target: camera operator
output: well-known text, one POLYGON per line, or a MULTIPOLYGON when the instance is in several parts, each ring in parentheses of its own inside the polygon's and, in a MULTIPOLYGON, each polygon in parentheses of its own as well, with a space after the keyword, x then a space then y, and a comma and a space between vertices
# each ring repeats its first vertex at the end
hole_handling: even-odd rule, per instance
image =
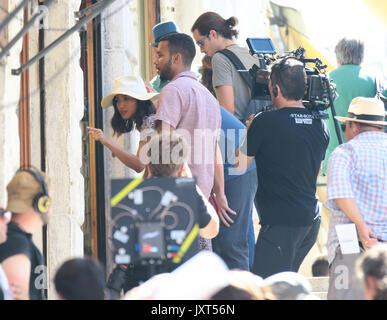
POLYGON ((236 166, 238 170, 245 170, 255 159, 260 183, 256 196, 257 209, 260 213, 260 221, 261 227, 255 250, 253 272, 264 278, 276 273, 287 271, 297 272, 303 260, 316 241, 320 225, 320 219, 318 203, 316 196, 316 182, 329 140, 329 133, 324 122, 303 105, 302 100, 306 86, 306 74, 304 66, 301 62, 293 58, 287 58, 272 64, 269 80, 269 89, 273 104, 276 110, 257 114, 252 121, 248 121, 248 130, 247 135, 242 145, 236 152, 236 166))

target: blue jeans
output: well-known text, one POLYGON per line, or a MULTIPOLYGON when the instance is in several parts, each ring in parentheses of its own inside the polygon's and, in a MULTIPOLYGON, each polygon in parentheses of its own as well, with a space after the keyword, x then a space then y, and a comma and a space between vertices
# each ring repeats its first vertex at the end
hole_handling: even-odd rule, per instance
POLYGON ((221 222, 218 236, 212 240, 213 247, 213 251, 219 255, 225 262, 230 269, 238 268, 239 269, 249 271, 249 250, 251 250, 250 242, 254 242, 254 232, 249 234, 249 226, 253 227, 252 224, 252 213, 253 203, 257 187, 257 177, 256 170, 252 170, 244 174, 233 179, 225 181, 225 193, 229 207, 237 213, 236 216, 229 214, 234 221, 228 228, 221 222))
POLYGON ((251 210, 250 215, 249 227, 248 228, 247 240, 249 251, 249 266, 250 270, 252 270, 254 261, 255 243, 255 236, 253 222, 253 210, 251 210))

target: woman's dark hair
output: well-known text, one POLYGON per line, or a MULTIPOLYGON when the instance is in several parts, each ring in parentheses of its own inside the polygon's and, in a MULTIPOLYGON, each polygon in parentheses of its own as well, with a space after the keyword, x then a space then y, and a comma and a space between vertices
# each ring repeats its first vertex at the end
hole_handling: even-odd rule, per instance
POLYGON ((115 135, 119 136, 124 133, 130 132, 133 128, 134 124, 136 125, 136 129, 139 131, 143 123, 145 117, 156 113, 156 109, 153 103, 149 100, 144 100, 146 101, 136 99, 137 103, 137 109, 133 119, 124 120, 119 112, 117 108, 117 100, 114 96, 113 102, 114 110, 114 114, 111 120, 111 125, 113 129, 115 135))
POLYGON ((205 86, 216 98, 216 94, 213 86, 212 79, 212 73, 213 75, 212 66, 212 62, 211 64, 212 57, 205 55, 203 59, 202 60, 202 66, 200 70, 200 72, 202 76, 201 81, 204 87, 205 86))
POLYGON ((223 19, 220 15, 214 12, 206 12, 199 16, 199 17, 195 22, 191 29, 191 33, 192 32, 197 29, 201 35, 209 35, 210 31, 214 30, 223 37, 227 39, 232 39, 232 37, 237 38, 239 32, 233 28, 238 24, 238 19, 235 17, 231 17, 227 20, 223 19))

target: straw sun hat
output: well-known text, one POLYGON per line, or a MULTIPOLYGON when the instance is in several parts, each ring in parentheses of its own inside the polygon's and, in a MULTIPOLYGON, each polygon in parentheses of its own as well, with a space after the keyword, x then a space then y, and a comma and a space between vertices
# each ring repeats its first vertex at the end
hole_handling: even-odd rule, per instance
POLYGON ((102 108, 107 108, 113 105, 113 100, 116 95, 120 94, 129 96, 142 101, 154 99, 158 97, 159 93, 155 92, 147 92, 143 79, 141 77, 133 75, 128 75, 130 76, 125 76, 115 79, 114 84, 114 91, 110 94, 107 95, 102 99, 101 104, 102 108))
POLYGON ((346 117, 336 116, 335 119, 342 122, 348 121, 352 121, 362 123, 367 123, 372 125, 387 126, 387 121, 385 121, 386 113, 383 102, 375 98, 356 97, 352 100, 346 117))

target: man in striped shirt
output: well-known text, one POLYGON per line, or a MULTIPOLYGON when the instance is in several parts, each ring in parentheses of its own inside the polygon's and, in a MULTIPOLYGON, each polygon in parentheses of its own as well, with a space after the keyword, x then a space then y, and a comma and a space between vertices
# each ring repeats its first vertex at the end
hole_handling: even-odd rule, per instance
POLYGON ((338 121, 346 122, 342 126, 347 142, 337 147, 330 157, 328 167, 327 201, 326 205, 331 211, 331 215, 327 246, 328 250, 328 260, 330 264, 330 283, 328 293, 328 299, 364 299, 363 291, 360 283, 356 278, 354 270, 355 262, 360 254, 342 254, 335 228, 338 224, 354 223, 356 228, 362 252, 382 241, 387 241, 387 134, 383 132, 386 125, 384 105, 381 101, 371 98, 358 97, 352 100, 348 110, 347 117, 336 117, 338 121))

